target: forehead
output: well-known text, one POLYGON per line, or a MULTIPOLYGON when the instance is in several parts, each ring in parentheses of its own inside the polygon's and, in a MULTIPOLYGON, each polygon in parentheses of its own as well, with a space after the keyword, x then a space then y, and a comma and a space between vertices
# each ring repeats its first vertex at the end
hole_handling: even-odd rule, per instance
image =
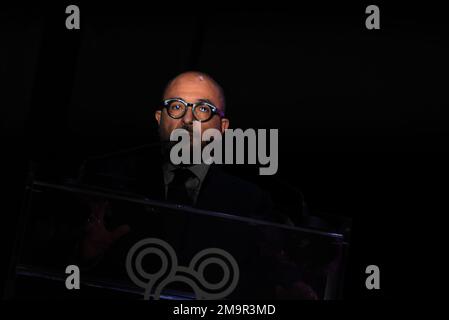
POLYGON ((213 104, 219 104, 219 97, 220 93, 216 85, 205 77, 201 76, 195 76, 193 77, 186 77, 175 79, 169 86, 166 90, 164 94, 164 99, 174 97, 179 97, 189 102, 197 101, 199 99, 206 99, 210 100, 213 104))

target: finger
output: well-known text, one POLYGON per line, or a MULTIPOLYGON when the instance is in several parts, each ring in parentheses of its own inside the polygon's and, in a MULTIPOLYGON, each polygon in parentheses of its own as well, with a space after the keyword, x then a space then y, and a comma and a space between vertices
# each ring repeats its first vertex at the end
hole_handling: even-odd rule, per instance
POLYGON ((130 232, 130 228, 129 225, 122 225, 118 227, 112 232, 112 238, 114 241, 117 240, 125 235, 130 232))

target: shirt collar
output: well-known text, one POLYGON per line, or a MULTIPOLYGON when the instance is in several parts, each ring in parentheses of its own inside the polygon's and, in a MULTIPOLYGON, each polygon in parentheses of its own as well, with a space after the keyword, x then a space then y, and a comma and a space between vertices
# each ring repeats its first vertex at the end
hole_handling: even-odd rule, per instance
MULTIPOLYGON (((186 169, 191 171, 194 175, 196 177, 202 182, 205 178, 209 169, 210 165, 209 165, 202 163, 200 164, 196 164, 184 167, 186 168, 186 169)), ((181 168, 178 166, 174 166, 171 162, 167 162, 163 164, 164 180, 165 184, 167 185, 173 180, 174 176, 174 172, 175 170, 181 168)))

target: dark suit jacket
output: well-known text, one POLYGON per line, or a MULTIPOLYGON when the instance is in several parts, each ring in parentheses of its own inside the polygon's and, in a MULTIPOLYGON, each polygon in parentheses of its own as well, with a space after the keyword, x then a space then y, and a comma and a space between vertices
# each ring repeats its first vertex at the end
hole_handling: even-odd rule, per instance
MULTIPOLYGON (((84 184, 128 192, 156 200, 165 200, 161 153, 159 148, 144 148, 122 152, 112 155, 87 160, 80 172, 78 181, 84 184)), ((273 204, 269 194, 254 184, 227 173, 217 165, 212 165, 209 170, 203 183, 195 206, 196 208, 215 211, 276 222, 283 222, 282 217, 273 211, 273 204)))

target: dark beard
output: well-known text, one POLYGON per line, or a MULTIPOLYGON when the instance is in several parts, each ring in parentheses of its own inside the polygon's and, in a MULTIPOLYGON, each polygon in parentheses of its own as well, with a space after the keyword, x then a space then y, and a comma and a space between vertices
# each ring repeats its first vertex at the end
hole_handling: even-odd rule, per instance
MULTIPOLYGON (((161 144, 162 157, 163 161, 167 163, 171 163, 170 157, 171 149, 177 144, 181 142, 179 141, 163 141, 161 144)), ((193 165, 193 146, 194 145, 190 144, 190 163, 188 164, 180 164, 176 166, 184 167, 187 167, 193 165)))
MULTIPOLYGON (((162 141, 161 144, 162 158, 164 162, 170 162, 171 164, 170 155, 171 149, 177 144, 181 142, 179 141, 162 141)), ((185 167, 193 165, 193 146, 194 145, 190 144, 190 163, 188 164, 180 164, 177 166, 183 166, 185 167)), ((203 148, 212 141, 214 140, 212 139, 211 141, 207 141, 201 142, 201 156, 202 154, 203 148)), ((202 161, 202 156, 201 158, 201 163, 202 161)))

